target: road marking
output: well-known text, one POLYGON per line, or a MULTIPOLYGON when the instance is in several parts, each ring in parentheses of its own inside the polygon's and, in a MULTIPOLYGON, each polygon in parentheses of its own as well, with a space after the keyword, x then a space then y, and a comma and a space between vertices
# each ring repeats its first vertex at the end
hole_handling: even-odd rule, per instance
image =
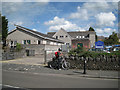
POLYGON ((19 87, 9 85, 6 85, 0 84, 2 86, 13 88, 21 88, 19 87))

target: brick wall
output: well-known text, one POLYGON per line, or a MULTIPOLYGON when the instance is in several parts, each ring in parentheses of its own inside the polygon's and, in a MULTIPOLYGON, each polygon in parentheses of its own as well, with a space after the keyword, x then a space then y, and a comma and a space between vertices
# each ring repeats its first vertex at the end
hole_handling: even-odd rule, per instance
POLYGON ((72 48, 77 48, 77 44, 79 43, 83 43, 83 47, 88 48, 90 48, 90 41, 87 39, 76 39, 72 40, 72 48))

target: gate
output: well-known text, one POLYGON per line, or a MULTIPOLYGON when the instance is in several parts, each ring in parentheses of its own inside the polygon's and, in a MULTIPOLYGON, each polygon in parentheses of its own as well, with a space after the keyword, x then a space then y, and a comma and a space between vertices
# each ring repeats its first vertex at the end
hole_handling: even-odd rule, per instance
POLYGON ((52 60, 55 56, 55 54, 56 50, 45 50, 44 53, 44 64, 46 64, 50 61, 52 61, 52 60))

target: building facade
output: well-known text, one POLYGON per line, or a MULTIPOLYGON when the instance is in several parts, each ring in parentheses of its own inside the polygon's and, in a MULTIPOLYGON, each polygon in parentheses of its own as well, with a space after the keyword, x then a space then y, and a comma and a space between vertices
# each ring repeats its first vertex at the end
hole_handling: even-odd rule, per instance
POLYGON ((95 37, 96 33, 93 31, 75 31, 67 32, 63 29, 62 28, 57 32, 48 32, 47 35, 50 35, 48 36, 53 37, 59 40, 62 40, 66 46, 67 45, 68 45, 72 48, 76 48, 78 44, 81 44, 83 47, 88 48, 93 47, 95 44, 95 37))
POLYGON ((8 33, 7 40, 7 45, 12 48, 16 47, 17 43, 23 44, 21 45, 23 46, 27 49, 31 49, 35 50, 35 51, 38 55, 41 51, 48 50, 56 50, 60 47, 61 47, 62 44, 64 44, 64 42, 53 37, 51 37, 45 34, 35 31, 29 29, 21 26, 15 25, 16 27, 17 28, 8 33))

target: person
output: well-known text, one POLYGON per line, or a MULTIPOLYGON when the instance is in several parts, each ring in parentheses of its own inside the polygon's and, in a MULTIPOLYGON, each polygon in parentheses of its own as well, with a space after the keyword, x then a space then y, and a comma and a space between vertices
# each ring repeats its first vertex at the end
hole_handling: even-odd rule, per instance
POLYGON ((58 62, 58 70, 62 70, 60 68, 60 64, 62 60, 62 57, 61 56, 63 55, 61 51, 63 50, 61 49, 60 47, 56 53, 55 51, 55 55, 58 62))

